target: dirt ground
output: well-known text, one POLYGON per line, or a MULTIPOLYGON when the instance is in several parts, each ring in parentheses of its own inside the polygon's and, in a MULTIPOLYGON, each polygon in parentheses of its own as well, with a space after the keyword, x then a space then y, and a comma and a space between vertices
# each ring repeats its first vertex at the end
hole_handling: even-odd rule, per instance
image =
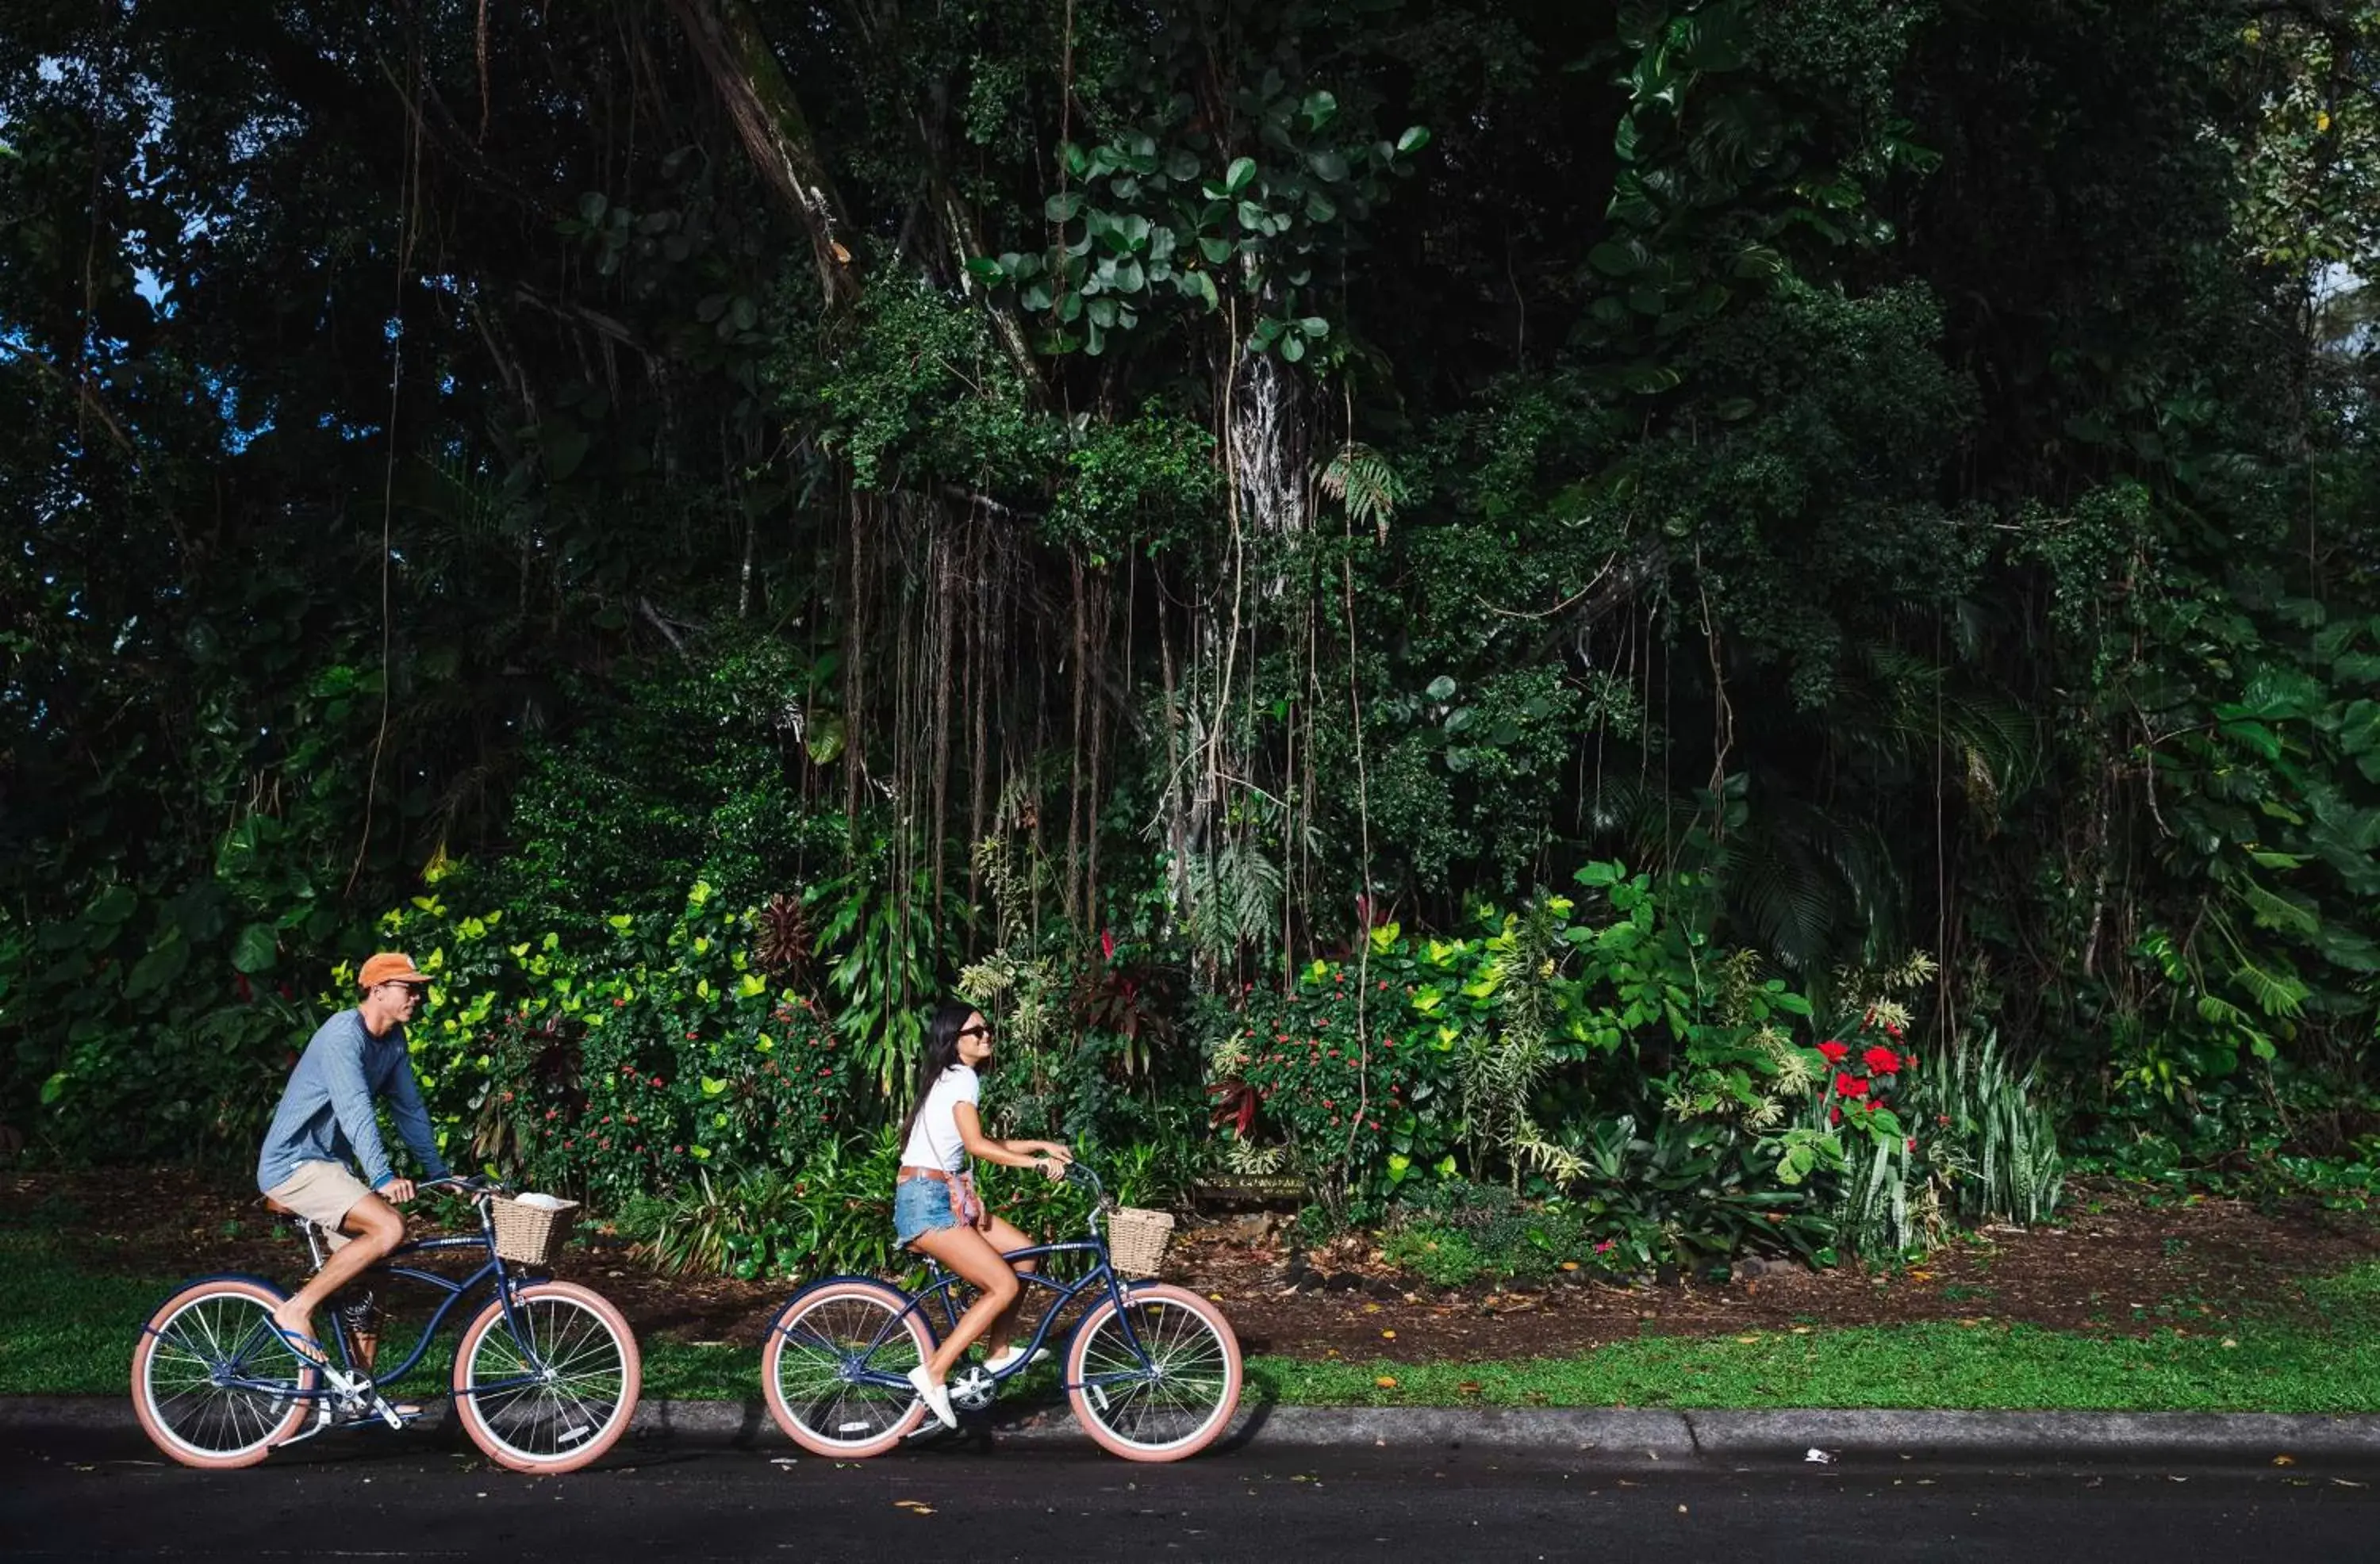
MULTIPOLYGON (((2086 1182, 2072 1190, 2058 1224, 2028 1231, 1998 1228, 1950 1243, 1924 1264, 1880 1273, 1782 1266, 1718 1283, 1685 1279, 1620 1286, 1573 1272, 1547 1286, 1440 1290, 1390 1272, 1366 1240, 1352 1237, 1294 1263, 1277 1219, 1256 1215, 1184 1223, 1169 1255, 1167 1276, 1223 1302, 1247 1351, 1304 1357, 1453 1362, 1574 1354, 1599 1343, 1651 1334, 1717 1335, 1749 1329, 1883 1324, 1932 1319, 2012 1322, 2109 1333, 2216 1330, 2244 1309, 2286 1313, 2308 1308, 2300 1282, 2380 1254, 2380 1218, 2307 1207, 2269 1212, 2224 1199, 2157 1200, 2128 1186, 2086 1182)), ((243 1190, 177 1170, 0 1174, 0 1220, 21 1219, 37 1206, 63 1216, 85 1263, 105 1269, 161 1278, 241 1269, 294 1281, 303 1251, 243 1190)), ((599 1231, 575 1241, 557 1271, 587 1280, 618 1301, 640 1332, 694 1341, 756 1342, 793 1283, 662 1277, 628 1245, 599 1231)))

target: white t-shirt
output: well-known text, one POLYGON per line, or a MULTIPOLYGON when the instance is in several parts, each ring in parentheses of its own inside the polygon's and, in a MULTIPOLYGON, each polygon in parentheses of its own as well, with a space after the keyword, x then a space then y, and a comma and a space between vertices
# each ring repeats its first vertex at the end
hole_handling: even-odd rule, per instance
POLYGON ((972 1106, 980 1106, 980 1087, 977 1071, 962 1062, 950 1065, 930 1088, 914 1123, 902 1157, 902 1165, 939 1169, 955 1175, 966 1166, 966 1153, 954 1118, 954 1105, 963 1101, 972 1106))

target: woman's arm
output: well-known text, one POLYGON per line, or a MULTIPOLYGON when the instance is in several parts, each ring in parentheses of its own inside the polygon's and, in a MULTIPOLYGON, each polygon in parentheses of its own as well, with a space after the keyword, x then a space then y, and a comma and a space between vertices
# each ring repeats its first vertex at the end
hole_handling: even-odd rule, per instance
POLYGON ((1062 1176, 1065 1161, 1070 1159, 1064 1146, 1043 1141, 1001 1141, 986 1136, 981 1130, 979 1117, 974 1104, 962 1101, 953 1104, 953 1119, 965 1151, 977 1159, 1012 1167, 1038 1167, 1051 1179, 1062 1176))

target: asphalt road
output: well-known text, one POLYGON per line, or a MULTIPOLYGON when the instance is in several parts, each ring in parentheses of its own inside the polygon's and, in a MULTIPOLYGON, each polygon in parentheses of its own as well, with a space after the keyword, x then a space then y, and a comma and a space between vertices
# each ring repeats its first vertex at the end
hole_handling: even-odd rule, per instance
POLYGON ((2131 1560, 2380 1559, 2380 1473, 2352 1468, 1995 1470, 1876 1460, 1742 1469, 1643 1461, 1598 1467, 1505 1450, 1247 1450, 1168 1467, 1134 1467, 1089 1449, 941 1448, 843 1466, 773 1445, 756 1450, 642 1449, 577 1477, 532 1480, 492 1469, 433 1432, 336 1435, 242 1473, 200 1473, 162 1463, 136 1433, 16 1431, 0 1443, 0 1558, 462 1558, 656 1561, 695 1558, 1034 1559, 1137 1558, 1412 1560, 1456 1558, 2053 1559, 2119 1564, 2131 1560))

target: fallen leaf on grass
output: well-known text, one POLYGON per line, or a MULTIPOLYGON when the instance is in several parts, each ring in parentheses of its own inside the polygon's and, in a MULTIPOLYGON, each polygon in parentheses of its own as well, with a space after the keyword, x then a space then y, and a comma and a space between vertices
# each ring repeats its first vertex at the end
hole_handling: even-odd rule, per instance
POLYGON ((1560 1268, 1565 1272, 1576 1272, 1580 1267, 1576 1261, 1566 1261, 1560 1263, 1560 1268))
POLYGON ((1394 1340, 1397 1332, 1393 1329, 1382 1329, 1381 1336, 1387 1340, 1394 1340))
POLYGON ((1375 1382, 1377 1387, 1382 1388, 1397 1388, 1398 1381, 1393 1376, 1381 1376, 1377 1377, 1375 1382))
POLYGON ((2295 1459, 2293 1455, 2287 1453, 2282 1453, 2275 1456, 2272 1461, 2272 1464, 2277 1467, 2288 1467, 2295 1464, 2295 1459))
POLYGON ((1485 1388, 1480 1382, 1474 1380, 1467 1380, 1459 1383, 1457 1388, 1459 1393, 1466 1395, 1477 1395, 1483 1393, 1485 1388))
POLYGON ((2239 1344, 2235 1339, 2228 1338, 2223 1339, 2220 1344, 2224 1349, 2236 1349, 2239 1344))
POLYGON ((1757 1344, 1761 1341, 1762 1338, 1756 1334, 1741 1336, 1735 1339, 1738 1344, 1751 1345, 1757 1344))

